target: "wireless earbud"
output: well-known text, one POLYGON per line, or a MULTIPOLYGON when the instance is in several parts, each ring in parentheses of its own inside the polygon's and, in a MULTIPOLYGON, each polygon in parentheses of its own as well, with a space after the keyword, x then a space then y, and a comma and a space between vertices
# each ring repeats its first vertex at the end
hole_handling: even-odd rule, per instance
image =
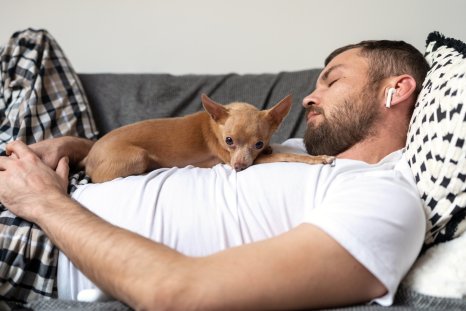
POLYGON ((396 91, 395 88, 389 88, 388 91, 386 101, 385 107, 388 108, 392 107, 391 106, 391 102, 393 95, 395 92, 396 91))

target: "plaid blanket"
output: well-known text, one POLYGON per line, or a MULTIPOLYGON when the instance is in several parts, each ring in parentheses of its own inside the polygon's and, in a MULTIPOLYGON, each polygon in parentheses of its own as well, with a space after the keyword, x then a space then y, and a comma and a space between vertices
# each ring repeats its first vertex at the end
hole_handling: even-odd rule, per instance
MULTIPOLYGON (((19 139, 29 144, 49 138, 67 135, 72 135, 95 139, 98 134, 94 123, 89 105, 80 82, 70 63, 53 37, 44 30, 27 29, 14 34, 5 46, 0 47, 0 154, 4 154, 6 143, 19 139)), ((52 298, 57 296, 56 285, 56 278, 58 251, 39 227, 16 216, 0 204, 0 300, 26 302, 41 298, 52 298)), ((71 177, 69 191, 73 191, 79 183, 86 183, 88 180, 81 171, 71 177)))

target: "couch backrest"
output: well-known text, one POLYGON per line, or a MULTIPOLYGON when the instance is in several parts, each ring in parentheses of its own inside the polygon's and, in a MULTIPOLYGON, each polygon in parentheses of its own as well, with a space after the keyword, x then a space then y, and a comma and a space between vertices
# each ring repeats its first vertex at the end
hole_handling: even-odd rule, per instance
POLYGON ((165 74, 80 74, 79 76, 89 100, 98 127, 102 135, 114 128, 144 119, 165 117, 182 116, 203 109, 200 98, 201 93, 205 93, 218 103, 228 103, 234 101, 243 101, 248 102, 262 109, 270 108, 288 94, 293 94, 293 105, 291 111, 273 138, 272 142, 279 142, 292 137, 302 137, 305 129, 305 112, 301 105, 302 99, 314 89, 320 69, 311 69, 302 71, 286 72, 275 74, 256 74, 240 75, 236 74, 216 75, 183 75, 177 76, 165 74))

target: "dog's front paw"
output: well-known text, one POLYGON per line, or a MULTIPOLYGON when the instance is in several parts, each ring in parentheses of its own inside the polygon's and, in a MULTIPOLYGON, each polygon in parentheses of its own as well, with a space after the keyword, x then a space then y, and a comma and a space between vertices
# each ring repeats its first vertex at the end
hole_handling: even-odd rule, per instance
POLYGON ((321 156, 322 160, 322 164, 332 164, 332 167, 335 163, 336 157, 334 156, 329 156, 323 155, 325 156, 321 156))

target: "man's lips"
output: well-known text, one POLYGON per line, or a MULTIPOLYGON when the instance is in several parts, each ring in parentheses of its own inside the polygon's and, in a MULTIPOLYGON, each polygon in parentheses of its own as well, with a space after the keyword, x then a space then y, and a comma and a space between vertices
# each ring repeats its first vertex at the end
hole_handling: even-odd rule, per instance
POLYGON ((321 114, 322 113, 320 113, 316 111, 309 111, 307 115, 307 122, 309 123, 311 120, 313 118, 321 114))

